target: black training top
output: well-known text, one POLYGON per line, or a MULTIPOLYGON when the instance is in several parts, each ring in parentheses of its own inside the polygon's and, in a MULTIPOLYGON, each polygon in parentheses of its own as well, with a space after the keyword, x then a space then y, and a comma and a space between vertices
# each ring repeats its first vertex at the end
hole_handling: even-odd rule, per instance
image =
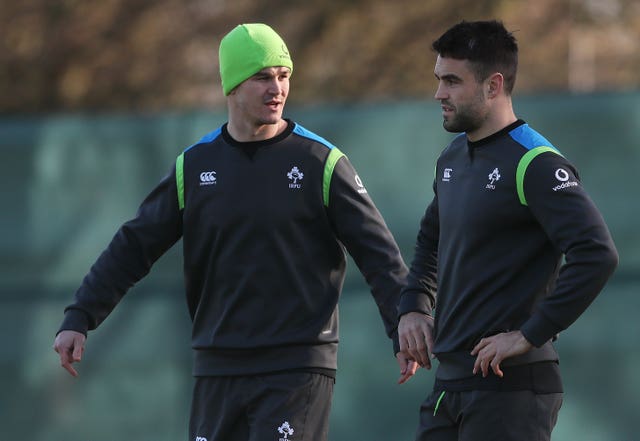
POLYGON ((399 313, 419 311, 431 314, 435 307, 435 354, 469 350, 484 336, 511 330, 520 330, 533 345, 540 347, 576 320, 601 290, 617 264, 618 256, 609 232, 601 215, 585 191, 573 166, 545 139, 521 120, 478 142, 470 142, 464 134, 455 138, 438 159, 434 184, 435 196, 421 221, 415 256, 410 269, 408 285, 403 291, 399 313))
POLYGON ((135 218, 123 225, 85 278, 66 314, 61 328, 85 332, 98 326, 133 284, 147 274, 153 263, 179 239, 183 239, 185 284, 188 307, 193 322, 192 343, 195 354, 194 375, 236 375, 305 368, 335 369, 338 338, 337 305, 346 270, 345 248, 351 255, 370 287, 383 319, 387 335, 394 338, 397 349, 397 303, 408 272, 395 241, 350 162, 330 143, 289 120, 288 128, 275 138, 256 143, 238 143, 231 138, 224 125, 181 154, 175 166, 143 202, 135 218))

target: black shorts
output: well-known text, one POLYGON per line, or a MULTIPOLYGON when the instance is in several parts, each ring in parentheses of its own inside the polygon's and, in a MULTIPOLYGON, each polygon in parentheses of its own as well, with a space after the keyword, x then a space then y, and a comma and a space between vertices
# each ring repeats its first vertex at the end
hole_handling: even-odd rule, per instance
POLYGON ((562 393, 539 394, 532 391, 497 391, 477 390, 479 391, 452 392, 434 391, 420 407, 420 422, 415 441, 475 441, 484 440, 507 441, 550 441, 552 430, 556 423, 559 410, 562 403, 562 393))
POLYGON ((563 398, 562 387, 559 369, 557 362, 543 362, 533 364, 504 368, 504 379, 491 374, 484 379, 480 374, 467 379, 442 381, 436 378, 434 391, 423 403, 420 410, 420 422, 415 441, 475 441, 484 440, 507 441, 549 441, 556 422, 563 398))
POLYGON ((328 423, 333 392, 334 378, 322 374, 298 371, 291 372, 246 376, 206 377, 196 377, 194 388, 189 429, 189 441, 326 441, 328 437, 328 423))

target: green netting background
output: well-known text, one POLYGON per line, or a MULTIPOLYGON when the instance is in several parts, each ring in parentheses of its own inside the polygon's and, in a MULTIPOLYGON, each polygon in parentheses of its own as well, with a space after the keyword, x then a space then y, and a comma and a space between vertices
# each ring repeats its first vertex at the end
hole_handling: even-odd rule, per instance
MULTIPOLYGON (((203 112, 142 115, 60 115, 0 118, 1 187, 0 192, 0 415, 0 439, 50 441, 185 440, 192 383, 190 374, 189 325, 182 287, 180 243, 159 261, 149 276, 135 287, 102 326, 90 336, 79 379, 70 378, 59 366, 51 345, 65 305, 69 302, 82 277, 122 222, 132 217, 140 201, 172 165, 178 153, 226 120, 224 110, 203 112)), ((606 217, 619 249, 622 264, 610 283, 588 311, 558 341, 567 394, 553 438, 558 441, 623 441, 637 439, 637 413, 640 406, 640 380, 637 373, 640 297, 640 239, 636 231, 640 212, 635 179, 640 173, 640 97, 638 93, 589 96, 556 95, 518 98, 515 103, 518 114, 555 144, 579 168, 584 184, 606 217)), ((441 129, 439 106, 434 102, 411 101, 348 106, 290 107, 285 114, 339 146, 351 159, 398 240, 406 261, 410 261, 419 219, 430 198, 435 158, 452 136, 441 129)), ((397 369, 374 305, 360 274, 351 262, 341 305, 341 349, 330 435, 332 441, 411 440, 420 403, 431 388, 432 372, 423 371, 407 385, 396 386, 397 369)))

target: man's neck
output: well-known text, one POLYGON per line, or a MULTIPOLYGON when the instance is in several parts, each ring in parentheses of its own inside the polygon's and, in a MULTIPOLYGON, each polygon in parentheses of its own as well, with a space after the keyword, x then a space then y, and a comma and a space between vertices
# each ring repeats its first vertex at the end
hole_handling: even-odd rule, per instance
POLYGON ((472 132, 467 132, 467 138, 473 142, 483 139, 503 129, 518 120, 514 112, 511 99, 507 97, 502 97, 502 101, 496 102, 490 112, 482 127, 472 132))
POLYGON ((261 141, 275 137, 284 131, 287 126, 287 122, 283 119, 273 124, 264 124, 260 125, 246 124, 239 124, 230 118, 227 127, 227 129, 232 138, 239 142, 250 142, 261 141))

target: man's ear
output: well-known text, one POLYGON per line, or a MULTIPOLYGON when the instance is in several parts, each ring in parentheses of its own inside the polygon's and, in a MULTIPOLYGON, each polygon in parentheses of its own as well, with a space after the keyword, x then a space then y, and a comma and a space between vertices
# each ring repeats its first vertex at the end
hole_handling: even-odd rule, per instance
POLYGON ((487 96, 490 98, 494 98, 503 91, 504 83, 504 76, 500 73, 496 72, 489 77, 487 81, 487 96))

